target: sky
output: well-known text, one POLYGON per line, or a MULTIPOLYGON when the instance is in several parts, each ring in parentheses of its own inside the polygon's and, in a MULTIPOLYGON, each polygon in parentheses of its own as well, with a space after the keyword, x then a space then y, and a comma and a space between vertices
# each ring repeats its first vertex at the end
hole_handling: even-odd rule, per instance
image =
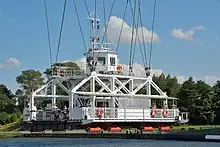
MULTIPOLYGON (((177 76, 181 82, 191 76, 195 78, 205 80, 208 84, 213 84, 216 80, 220 79, 220 66, 219 62, 220 46, 220 21, 219 17, 220 11, 220 0, 157 0, 156 14, 154 34, 154 40, 152 52, 152 68, 157 69, 175 76, 177 76)), ((11 0, 0 0, 0 83, 5 84, 14 92, 18 87, 16 80, 16 76, 20 75, 22 70, 33 69, 43 71, 50 66, 50 62, 48 46, 47 34, 43 0, 21 0, 17 1, 11 0)), ((84 48, 72 0, 67 0, 67 11, 65 19, 61 44, 58 61, 61 62, 68 60, 73 61, 81 61, 84 53, 84 48)), ((48 10, 49 24, 51 36, 53 61, 56 55, 57 45, 63 5, 63 0, 47 0, 48 10)), ((112 44, 112 48, 115 49, 122 21, 125 4, 126 0, 116 0, 116 2, 111 15, 107 32, 108 38, 112 44)), ((125 19, 121 42, 119 47, 120 63, 124 64, 128 64, 129 56, 132 25, 132 20, 130 8, 129 7, 125 19)), ((142 14, 144 35, 145 42, 149 44, 151 30, 153 7, 154 0, 142 0, 142 14)), ((87 17, 88 16, 83 0, 76 1, 76 2, 84 35, 87 42, 90 34, 87 17)), ((103 25, 104 20, 102 0, 97 0, 97 8, 98 16, 101 20, 103 25)), ((139 48, 136 48, 135 62, 138 67, 143 64, 139 48)), ((107 18, 111 9, 112 0, 105 0, 107 18)), ((94 11, 94 1, 87 0, 90 12, 94 11)), ((139 33, 143 29, 139 27, 138 29, 139 33)))

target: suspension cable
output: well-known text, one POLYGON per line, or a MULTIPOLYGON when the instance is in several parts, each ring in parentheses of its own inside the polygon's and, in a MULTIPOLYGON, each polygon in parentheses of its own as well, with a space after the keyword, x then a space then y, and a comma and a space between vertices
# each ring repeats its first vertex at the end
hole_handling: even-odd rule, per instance
MULTIPOLYGON (((106 11, 105 4, 105 0, 103 0, 103 12, 104 10, 103 14, 104 12, 104 16, 105 28, 106 26, 106 11)), ((107 40, 107 35, 106 33, 106 39, 105 37, 106 40, 106 44, 108 39, 107 40)))
POLYGON ((46 0, 44 0, 45 15, 47 29, 47 33, 48 43, 49 51, 50 61, 50 65, 51 67, 53 63, 52 56, 51 42, 50 37, 51 39, 50 34, 49 23, 48 19, 47 6, 46 0))
POLYGON ((84 0, 84 4, 85 4, 88 15, 89 17, 90 14, 88 6, 86 0, 84 0))
POLYGON ((65 0, 64 3, 62 17, 60 29, 59 38, 57 48, 56 61, 55 59, 56 62, 54 63, 57 63, 59 53, 61 40, 62 36, 63 27, 65 15, 66 10, 66 6, 67 0, 65 0))
POLYGON ((150 50, 149 63, 149 69, 151 66, 152 52, 153 43, 154 33, 155 20, 156 10, 157 0, 154 0, 153 16, 152 27, 151 41, 150 44, 150 50))
POLYGON ((109 15, 107 23, 104 34, 102 38, 101 44, 103 44, 104 39, 107 32, 108 27, 110 19, 112 13, 113 7, 114 9, 115 0, 113 0, 113 1, 109 15))
MULTIPOLYGON (((114 7, 115 1, 116 0, 113 0, 110 12, 108 18, 107 24, 105 30, 105 31, 102 37, 101 44, 103 44, 105 38, 106 32, 107 34, 107 29, 109 24, 110 18, 114 7)), ((100 54, 100 50, 99 49, 98 54, 96 58, 98 58, 100 54)), ((94 70, 97 63, 97 60, 94 66, 94 70)), ((93 57, 93 59, 94 59, 94 58, 93 57)))
POLYGON ((129 66, 129 74, 133 74, 132 60, 133 46, 134 32, 135 22, 136 8, 136 0, 134 0, 134 6, 133 21, 132 29, 131 44, 130 51, 129 66))
POLYGON ((116 48, 116 52, 118 53, 119 45, 122 33, 124 25, 125 15, 126 17, 127 8, 129 0, 126 0, 126 4, 124 12, 123 17, 122 25, 121 26, 118 40, 116 48))
MULTIPOLYGON (((137 35, 138 39, 139 46, 142 58, 144 66, 148 66, 144 64, 147 63, 145 62, 146 58, 145 60, 143 52, 142 50, 141 43, 139 36, 140 35, 137 35)), ((131 0, 129 0, 129 4, 132 15, 133 15, 134 12, 133 11, 132 7, 131 0)), ((135 26, 136 28, 136 23, 135 26)))
MULTIPOLYGON (((83 42, 85 50, 85 54, 87 51, 87 49, 84 35, 82 29, 82 27, 80 21, 78 12, 75 0, 73 0, 73 5, 75 10, 78 23, 80 30, 81 35, 83 42)), ((86 3, 86 1, 84 2, 86 3)), ((88 4, 86 4, 86 5, 87 5, 88 4)), ((89 11, 88 12, 89 14, 89 11)))
POLYGON ((134 59, 134 58, 136 50, 136 46, 138 35, 138 31, 139 23, 140 13, 138 12, 137 20, 137 24, 133 26, 135 27, 134 28, 136 31, 135 39, 134 44, 134 50, 133 48, 134 52, 133 50, 132 61, 132 67, 133 69, 134 59))
POLYGON ((143 30, 143 24, 141 10, 141 0, 138 0, 138 4, 139 10, 140 16, 139 14, 140 18, 140 22, 142 35, 142 39, 144 50, 144 54, 146 64, 145 62, 144 64, 146 68, 147 65, 147 55, 146 51, 145 38, 143 30))

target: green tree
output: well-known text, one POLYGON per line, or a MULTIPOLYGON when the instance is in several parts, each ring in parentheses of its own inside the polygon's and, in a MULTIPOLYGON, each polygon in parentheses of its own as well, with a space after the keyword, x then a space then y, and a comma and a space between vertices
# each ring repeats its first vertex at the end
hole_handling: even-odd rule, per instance
POLYGON ((196 106, 196 108, 195 112, 199 118, 200 119, 199 122, 201 122, 203 124, 212 124, 214 120, 215 116, 215 112, 214 110, 215 104, 213 100, 213 90, 211 86, 207 84, 203 81, 199 80, 201 81, 197 81, 196 85, 196 89, 199 96, 199 99, 198 99, 194 102, 196 106))
POLYGON ((12 113, 16 111, 16 108, 15 103, 16 103, 14 94, 4 85, 2 83, 0 86, 0 112, 4 112, 3 111, 8 113, 12 113))
POLYGON ((213 109, 214 109, 216 117, 215 118, 214 123, 216 124, 220 124, 220 81, 218 81, 220 80, 216 81, 215 85, 212 87, 213 91, 213 98, 212 100, 214 104, 215 104, 213 109))
POLYGON ((25 100, 27 100, 27 95, 26 97, 24 93, 21 89, 17 89, 15 93, 16 96, 18 100, 18 107, 21 112, 23 112, 23 111, 25 104, 25 100))
MULTIPOLYGON (((22 93, 24 93, 25 97, 26 98, 30 96, 33 91, 37 89, 44 84, 44 79, 41 73, 39 72, 41 71, 31 69, 29 70, 22 71, 22 74, 21 75, 16 77, 16 79, 17 83, 21 86, 22 90, 22 93)), ((20 92, 17 92, 17 94, 19 93, 20 95, 20 92)), ((25 101, 28 99, 24 100, 25 101)), ((20 96, 19 98, 21 98, 20 96)))

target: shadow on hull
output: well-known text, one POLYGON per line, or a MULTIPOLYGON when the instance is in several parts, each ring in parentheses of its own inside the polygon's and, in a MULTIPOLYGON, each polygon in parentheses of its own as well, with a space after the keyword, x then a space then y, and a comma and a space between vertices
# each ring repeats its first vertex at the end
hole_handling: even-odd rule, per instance
POLYGON ((162 126, 166 126, 179 125, 178 123, 149 123, 131 122, 125 122, 107 123, 92 123, 84 125, 83 126, 81 122, 70 122, 64 121, 66 122, 56 121, 34 121, 30 122, 24 122, 22 123, 24 131, 28 130, 32 132, 38 132, 46 130, 61 131, 69 130, 82 129, 86 129, 90 127, 92 128, 95 127, 99 127, 105 130, 109 129, 111 127, 119 127, 123 129, 130 128, 137 128, 139 129, 144 126, 150 126, 156 128, 158 128, 162 126))

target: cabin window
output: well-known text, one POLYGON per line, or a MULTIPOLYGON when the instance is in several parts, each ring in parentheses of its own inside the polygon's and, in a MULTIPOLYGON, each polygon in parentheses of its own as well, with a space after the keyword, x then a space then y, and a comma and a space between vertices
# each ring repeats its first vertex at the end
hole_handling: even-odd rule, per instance
POLYGON ((115 66, 115 57, 110 57, 110 62, 111 66, 115 66))
POLYGON ((99 57, 98 60, 99 63, 102 64, 103 67, 105 64, 105 57, 99 57))

